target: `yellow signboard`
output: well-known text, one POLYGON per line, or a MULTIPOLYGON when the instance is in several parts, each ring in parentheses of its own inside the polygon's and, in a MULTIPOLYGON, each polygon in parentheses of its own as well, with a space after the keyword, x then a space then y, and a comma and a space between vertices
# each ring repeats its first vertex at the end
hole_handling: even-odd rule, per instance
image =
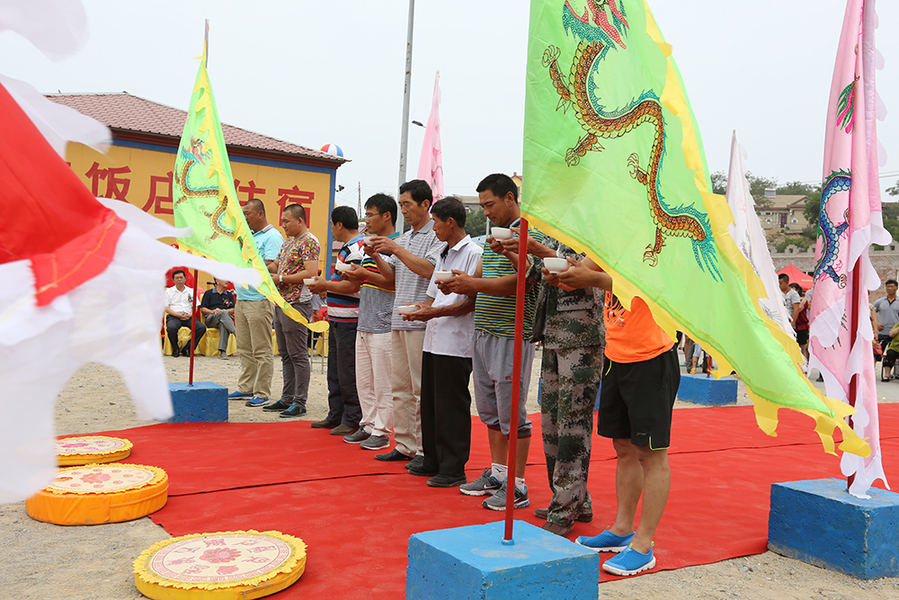
MULTIPOLYGON (((67 148, 67 162, 95 196, 126 201, 149 213, 173 224, 172 191, 175 157, 174 148, 169 152, 114 145, 105 156, 83 145, 70 143, 67 148)), ((232 156, 231 165, 239 200, 243 203, 254 198, 263 201, 269 223, 280 229, 280 216, 285 206, 296 203, 305 207, 309 228, 319 240, 322 248, 320 268, 325 269, 330 250, 327 245, 330 228, 329 210, 333 171, 308 167, 297 169, 266 164, 250 164, 232 156)), ((167 243, 178 245, 175 239, 163 239, 167 243)))

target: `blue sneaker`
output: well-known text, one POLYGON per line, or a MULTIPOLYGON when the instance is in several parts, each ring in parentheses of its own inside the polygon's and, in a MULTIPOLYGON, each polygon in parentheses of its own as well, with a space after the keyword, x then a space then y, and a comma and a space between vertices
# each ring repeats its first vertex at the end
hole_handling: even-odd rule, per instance
POLYGON ((580 536, 576 539, 576 543, 583 546, 598 552, 620 552, 626 549, 633 539, 634 533, 631 533, 625 536, 620 536, 612 533, 607 529, 601 533, 594 537, 580 536))
POLYGON ((254 396, 246 402, 246 406, 255 407, 263 406, 269 402, 269 399, 265 398, 261 398, 256 396, 254 396))
POLYGON ((253 398, 253 394, 244 393, 237 391, 231 393, 227 395, 228 400, 244 400, 253 398))
POLYGON ((656 560, 653 555, 653 550, 651 546, 649 553, 644 554, 639 552, 629 547, 607 561, 602 565, 604 570, 612 574, 620 576, 630 576, 653 568, 656 564, 656 560))

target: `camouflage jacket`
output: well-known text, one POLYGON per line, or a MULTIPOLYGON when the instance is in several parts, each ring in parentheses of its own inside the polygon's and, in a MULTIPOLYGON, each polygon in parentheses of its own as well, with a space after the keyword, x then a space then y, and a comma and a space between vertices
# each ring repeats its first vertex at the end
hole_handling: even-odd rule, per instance
MULTIPOLYGON (((566 291, 554 286, 544 284, 539 293, 532 341, 542 341, 545 348, 556 349, 604 345, 604 329, 602 315, 602 305, 597 303, 593 288, 566 291)), ((580 259, 584 256, 548 236, 543 242, 548 248, 556 250, 557 257, 580 259)))

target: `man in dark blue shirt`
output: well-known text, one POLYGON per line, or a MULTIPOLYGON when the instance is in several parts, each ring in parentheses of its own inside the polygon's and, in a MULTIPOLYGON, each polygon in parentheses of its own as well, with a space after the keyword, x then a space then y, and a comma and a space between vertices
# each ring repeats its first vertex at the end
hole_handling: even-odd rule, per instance
POLYGON ((225 288, 228 282, 215 278, 215 288, 209 290, 204 293, 201 303, 201 312, 205 317, 205 322, 208 327, 218 327, 220 334, 218 349, 222 358, 227 358, 227 348, 230 336, 235 333, 234 313, 235 307, 235 302, 233 293, 225 288))

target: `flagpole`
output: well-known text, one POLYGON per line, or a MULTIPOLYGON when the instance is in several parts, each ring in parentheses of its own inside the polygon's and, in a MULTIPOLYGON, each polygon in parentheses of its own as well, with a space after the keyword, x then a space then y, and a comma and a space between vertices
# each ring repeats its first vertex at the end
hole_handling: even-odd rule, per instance
POLYGON ((513 383, 509 425, 509 447, 508 451, 505 518, 505 530, 503 543, 508 544, 513 543, 513 513, 514 507, 518 433, 518 417, 520 402, 521 386, 524 308, 527 260, 528 221, 521 217, 519 226, 520 232, 518 254, 515 333, 513 356, 513 383))
POLYGON ((194 363, 194 353, 196 330, 196 303, 198 284, 198 270, 194 268, 194 277, 192 299, 192 306, 190 315, 191 325, 191 336, 188 343, 189 351, 189 376, 188 385, 193 385, 194 363))
MULTIPOLYGON (((851 272, 852 282, 851 300, 850 303, 850 352, 854 349, 857 340, 858 324, 859 317, 858 312, 858 305, 860 293, 860 258, 851 272)), ((852 408, 856 408, 859 380, 859 373, 854 373, 850 379, 848 400, 849 404, 852 408)), ((855 478, 855 471, 847 476, 847 491, 853 485, 855 478)), ((848 415, 847 420, 850 428, 854 428, 854 424, 852 415, 848 415)))
MULTIPOLYGON (((406 175, 410 101, 412 58, 414 13, 414 0, 409 0, 409 6, 407 30, 407 42, 404 87, 403 112, 401 134, 401 141, 398 182, 398 189, 406 180, 406 175)), ((396 230, 402 234, 404 220, 401 212, 397 216, 396 230)))

